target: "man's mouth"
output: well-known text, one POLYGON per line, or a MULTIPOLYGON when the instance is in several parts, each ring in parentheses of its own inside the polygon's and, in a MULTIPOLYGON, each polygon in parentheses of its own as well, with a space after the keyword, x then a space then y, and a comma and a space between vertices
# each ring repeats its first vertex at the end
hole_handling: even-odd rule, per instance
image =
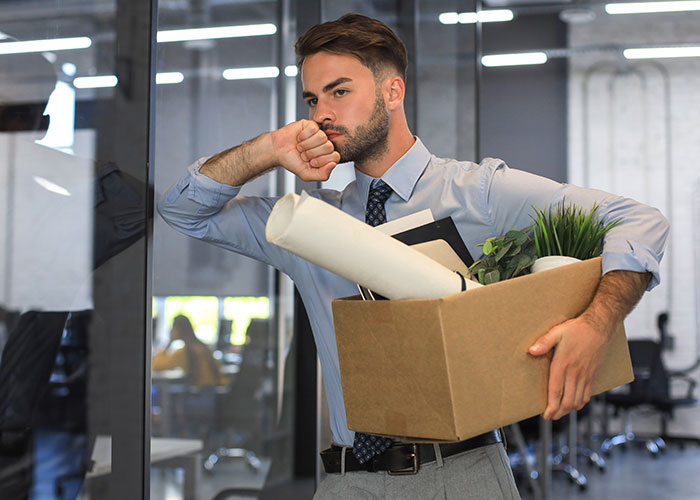
POLYGON ((325 133, 329 140, 332 140, 341 136, 342 135, 340 132, 330 131, 326 131, 325 133))

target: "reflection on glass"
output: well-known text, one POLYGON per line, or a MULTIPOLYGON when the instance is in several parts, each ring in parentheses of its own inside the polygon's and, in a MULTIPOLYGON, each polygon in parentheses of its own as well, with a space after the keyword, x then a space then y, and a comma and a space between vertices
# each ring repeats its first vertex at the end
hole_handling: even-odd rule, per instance
MULTIPOLYGON (((79 78, 114 71, 114 9, 103 1, 104 10, 95 11, 89 2, 75 2, 70 13, 54 2, 37 2, 28 8, 21 4, 3 7, 0 43, 0 259, 0 499, 75 499, 82 490, 82 498, 99 498, 122 490, 123 486, 110 483, 110 478, 124 470, 122 460, 97 453, 97 441, 106 443, 126 430, 137 436, 139 427, 127 428, 126 416, 139 418, 139 414, 122 405, 120 418, 112 421, 111 401, 111 356, 126 347, 137 354, 146 332, 143 324, 125 325, 146 306, 112 299, 125 291, 136 299, 144 289, 145 270, 134 262, 145 262, 140 245, 146 229, 147 188, 143 175, 147 151, 132 148, 133 162, 120 161, 126 156, 109 153, 122 148, 115 125, 129 113, 138 114, 138 98, 132 96, 130 112, 112 105, 119 96, 113 89, 103 91, 83 90, 79 78), (123 335, 111 337, 120 324, 123 335)), ((121 401, 142 393, 143 373, 133 369, 130 376, 119 377, 121 401)), ((141 439, 122 438, 119 446, 141 445, 141 439)), ((138 119, 131 114, 132 132, 139 135, 138 119)), ((130 462, 136 466, 144 458, 135 454, 130 462)), ((120 138, 133 143, 120 131, 120 138)))
MULTIPOLYGON (((51 59, 41 54, 20 53, 13 55, 0 55, 0 152, 0 197, 4 204, 1 232, 0 304, 2 312, 2 357, 0 361, 0 498, 25 498, 53 488, 53 481, 63 475, 81 473, 87 451, 86 422, 87 327, 93 305, 92 289, 94 206, 94 163, 46 146, 61 145, 69 150, 73 144, 71 114, 75 91, 66 84, 58 81, 51 59), (31 89, 22 84, 23 78, 34 84, 31 89)), ((70 486, 74 497, 81 479, 70 486)))

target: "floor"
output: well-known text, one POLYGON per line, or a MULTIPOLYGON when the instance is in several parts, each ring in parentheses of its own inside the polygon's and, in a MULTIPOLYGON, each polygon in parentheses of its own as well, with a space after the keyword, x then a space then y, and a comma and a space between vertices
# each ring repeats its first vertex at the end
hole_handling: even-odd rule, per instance
MULTIPOLYGON (((700 500, 700 446, 691 445, 683 449, 676 445, 670 445, 664 454, 657 458, 652 458, 646 450, 634 447, 627 449, 616 448, 607 459, 606 471, 602 472, 586 463, 580 464, 580 469, 587 479, 587 487, 584 491, 572 484, 560 473, 554 473, 551 499, 557 500, 574 499, 619 500, 700 500)), ((264 485, 265 470, 254 472, 241 461, 218 464, 222 467, 213 475, 203 474, 197 500, 212 500, 217 492, 227 486, 251 487, 264 485)), ((262 500, 309 500, 313 495, 314 483, 312 478, 274 485, 267 485, 257 499, 262 500)), ((151 500, 181 500, 181 473, 154 471, 151 480, 151 500)), ((520 486, 523 500, 534 500, 533 495, 526 487, 520 486)), ((225 500, 250 499, 255 497, 231 496, 225 500)), ((264 464, 264 470, 270 464, 264 464)))
MULTIPOLYGON (((551 499, 640 500, 700 500, 700 447, 692 445, 682 450, 677 446, 670 446, 659 458, 652 458, 645 449, 635 447, 630 449, 614 449, 610 456, 606 458, 606 470, 602 472, 584 462, 580 466, 580 471, 587 478, 587 486, 584 491, 569 482, 563 473, 554 472, 551 499)), ((529 500, 534 498, 526 488, 521 487, 522 500, 529 500)))

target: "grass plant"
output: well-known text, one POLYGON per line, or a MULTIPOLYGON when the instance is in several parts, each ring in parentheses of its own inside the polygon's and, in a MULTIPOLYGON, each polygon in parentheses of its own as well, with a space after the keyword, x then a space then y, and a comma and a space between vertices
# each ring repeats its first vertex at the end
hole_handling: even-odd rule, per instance
POLYGON ((535 215, 531 217, 533 221, 533 237, 536 254, 540 257, 555 255, 569 256, 584 260, 595 257, 600 253, 604 237, 607 232, 622 222, 618 218, 607 223, 595 216, 599 205, 594 204, 590 211, 586 212, 580 207, 563 201, 543 210, 533 207, 535 215))

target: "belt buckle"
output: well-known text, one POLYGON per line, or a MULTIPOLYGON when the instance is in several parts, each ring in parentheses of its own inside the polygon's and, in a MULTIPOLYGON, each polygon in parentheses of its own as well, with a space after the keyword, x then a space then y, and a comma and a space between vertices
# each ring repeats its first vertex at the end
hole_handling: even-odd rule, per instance
POLYGON ((409 470, 400 470, 398 471, 388 470, 387 473, 392 476, 413 475, 417 474, 419 470, 420 466, 418 455, 418 451, 417 444, 412 444, 413 452, 409 455, 412 460, 412 468, 409 470))

